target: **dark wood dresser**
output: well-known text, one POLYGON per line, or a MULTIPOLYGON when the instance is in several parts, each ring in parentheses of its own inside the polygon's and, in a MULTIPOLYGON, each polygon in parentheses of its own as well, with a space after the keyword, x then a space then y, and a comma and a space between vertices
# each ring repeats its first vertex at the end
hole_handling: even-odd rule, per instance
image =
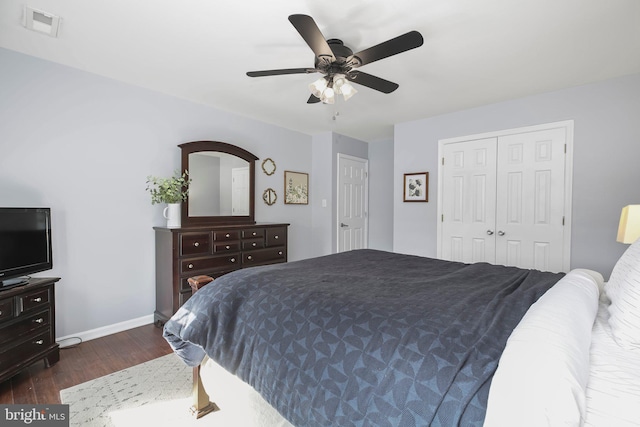
POLYGON ((55 302, 54 285, 60 278, 31 278, 28 284, 0 291, 0 382, 4 381, 38 360, 43 359, 47 368, 59 361, 59 346, 55 340, 55 302))
POLYGON ((254 266, 287 262, 287 236, 288 224, 276 223, 257 223, 248 225, 228 225, 174 228, 154 227, 156 240, 156 308, 153 319, 158 326, 164 324, 192 294, 192 290, 187 280, 191 276, 206 275, 216 278, 235 270, 254 266))

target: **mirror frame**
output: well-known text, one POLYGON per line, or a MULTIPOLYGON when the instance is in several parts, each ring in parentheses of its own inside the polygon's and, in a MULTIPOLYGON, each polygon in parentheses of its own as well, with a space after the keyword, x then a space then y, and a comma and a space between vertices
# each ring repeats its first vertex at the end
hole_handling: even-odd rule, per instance
POLYGON ((248 151, 234 145, 217 141, 193 141, 177 145, 181 148, 181 159, 182 171, 189 170, 189 155, 193 153, 202 152, 217 152, 226 153, 241 158, 249 163, 250 178, 249 197, 249 215, 239 216, 190 216, 188 207, 189 205, 189 197, 182 203, 181 216, 182 227, 230 224, 255 224, 255 162, 259 158, 248 151))

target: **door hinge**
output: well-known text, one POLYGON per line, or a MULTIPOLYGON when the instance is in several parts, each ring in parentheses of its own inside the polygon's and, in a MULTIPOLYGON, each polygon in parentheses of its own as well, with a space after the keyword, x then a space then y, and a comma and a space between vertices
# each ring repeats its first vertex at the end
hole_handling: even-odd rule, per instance
POLYGON ((564 152, 566 155, 567 151, 567 144, 564 144, 564 152))
POLYGON ((441 218, 441 222, 444 222, 444 216, 442 213, 441 218))
POLYGON ((563 227, 565 224, 565 218, 563 215, 562 222, 563 227))
POLYGON ((444 156, 441 160, 441 164, 444 165, 445 163, 445 161, 444 156))

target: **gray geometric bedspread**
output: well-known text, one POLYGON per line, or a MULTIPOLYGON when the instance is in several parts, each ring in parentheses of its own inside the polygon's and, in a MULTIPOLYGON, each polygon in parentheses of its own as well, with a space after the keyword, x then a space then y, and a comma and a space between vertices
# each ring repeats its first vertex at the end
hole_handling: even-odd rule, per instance
POLYGON ((485 264, 465 264, 373 250, 359 250, 288 263, 239 270, 217 279, 197 292, 165 325, 164 335, 175 351, 190 367, 199 364, 205 354, 252 386, 291 423, 297 426, 481 426, 484 419, 490 383, 507 338, 530 306, 563 275, 485 264))

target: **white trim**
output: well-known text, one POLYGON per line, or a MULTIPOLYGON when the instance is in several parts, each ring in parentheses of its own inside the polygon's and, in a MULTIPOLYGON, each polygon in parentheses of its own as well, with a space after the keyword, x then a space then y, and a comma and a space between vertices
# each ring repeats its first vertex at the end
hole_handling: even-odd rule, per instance
POLYGON ((55 341, 59 342, 69 339, 78 338, 82 339, 83 342, 113 334, 146 325, 154 323, 154 314, 144 316, 126 321, 74 334, 62 337, 57 337, 55 341))
POLYGON ((567 272, 570 270, 572 211, 573 163, 574 127, 574 120, 561 121, 524 127, 496 131, 444 139, 438 141, 438 180, 437 203, 437 259, 442 257, 441 241, 442 233, 442 193, 443 175, 442 160, 443 156, 442 152, 445 144, 457 143, 467 141, 505 136, 515 134, 562 128, 566 130, 565 178, 564 210, 565 228, 563 247, 563 271, 567 272))
POLYGON ((339 253, 340 239, 340 227, 339 223, 340 203, 339 197, 340 191, 340 160, 341 158, 364 163, 365 171, 365 183, 364 196, 365 214, 364 237, 364 247, 368 249, 368 211, 369 207, 368 203, 368 189, 369 179, 368 172, 369 160, 367 159, 341 153, 337 153, 337 160, 336 191, 336 208, 335 213, 336 217, 335 225, 336 245, 335 250, 339 253))

